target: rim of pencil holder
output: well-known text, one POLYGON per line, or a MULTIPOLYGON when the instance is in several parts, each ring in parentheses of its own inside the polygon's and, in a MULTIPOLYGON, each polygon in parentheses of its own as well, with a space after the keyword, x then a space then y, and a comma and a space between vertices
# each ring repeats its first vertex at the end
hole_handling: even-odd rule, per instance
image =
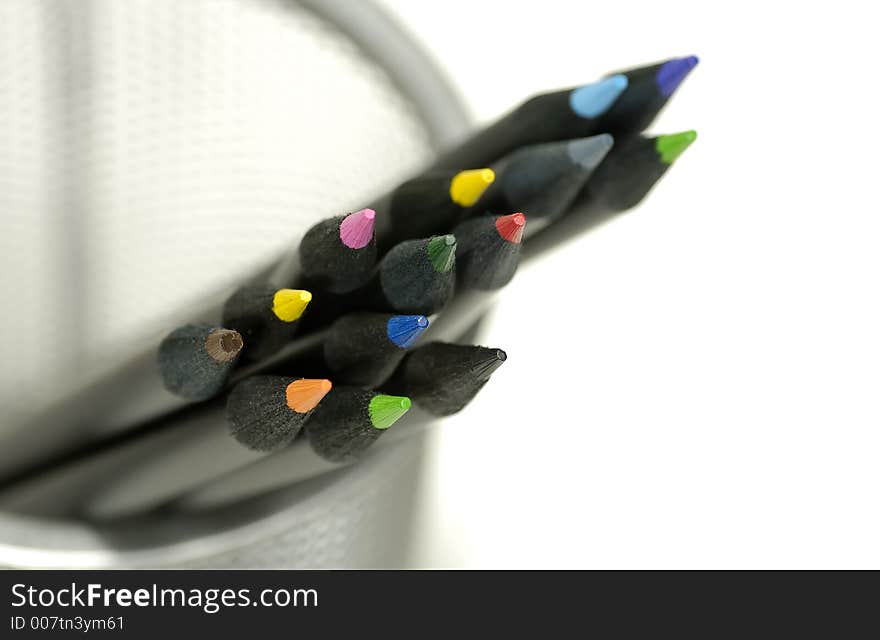
MULTIPOLYGON (((267 539, 273 542, 298 523, 295 511, 308 508, 309 504, 338 495, 340 486, 357 484, 357 478, 375 471, 393 458, 396 466, 405 461, 400 474, 418 464, 424 441, 424 434, 418 434, 351 466, 249 502, 245 509, 237 507, 233 518, 227 508, 210 517, 167 516, 167 520, 154 519, 152 523, 159 530, 156 536, 131 535, 133 529, 143 529, 143 520, 139 519, 121 527, 88 524, 80 521, 48 520, 0 511, 0 566, 32 568, 113 568, 147 566, 183 566, 201 558, 222 556, 267 539)), ((470 120, 459 95, 430 57, 408 33, 371 0, 295 0, 297 4, 334 27, 389 76, 396 87, 414 106, 436 150, 457 141, 467 130, 470 120)))

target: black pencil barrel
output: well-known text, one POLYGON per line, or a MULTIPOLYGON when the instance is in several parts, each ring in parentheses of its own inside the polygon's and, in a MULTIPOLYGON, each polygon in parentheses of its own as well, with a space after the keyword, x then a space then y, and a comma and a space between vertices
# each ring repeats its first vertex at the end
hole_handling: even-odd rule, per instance
POLYGON ((506 353, 499 349, 432 342, 407 354, 396 372, 382 388, 388 392, 407 395, 421 408, 436 416, 447 416, 459 412, 473 400, 492 375, 507 359, 506 353))
POLYGON ((459 245, 457 274, 459 283, 462 287, 484 290, 493 290, 503 287, 512 279, 518 267, 522 246, 521 242, 525 223, 525 217, 521 212, 507 216, 494 217, 484 216, 465 221, 454 230, 459 245))
POLYGON ((590 178, 569 212, 526 243, 524 250, 524 258, 533 258, 639 204, 647 195, 674 162, 696 138, 696 132, 686 131, 680 133, 651 137, 635 136, 615 145, 590 178))
POLYGON ((567 211, 591 176, 613 145, 613 138, 605 133, 593 137, 535 145, 520 149, 506 156, 493 166, 497 178, 476 205, 465 212, 465 218, 487 213, 497 215, 519 211, 527 213, 530 221, 526 237, 560 217, 567 211))
POLYGON ((329 331, 323 346, 324 358, 336 381, 345 384, 367 387, 374 387, 382 383, 390 376, 405 354, 408 347, 412 345, 428 324, 426 316, 398 316, 387 314, 361 312, 349 314, 336 321, 329 331))
POLYGON ((454 292, 456 239, 452 234, 426 239, 402 242, 393 248, 380 263, 374 284, 373 297, 373 308, 407 314, 430 315, 439 311, 447 304, 454 292))
POLYGON ((322 221, 310 228, 302 238, 299 248, 299 256, 303 281, 307 287, 338 293, 347 293, 363 285, 368 279, 375 265, 377 257, 376 238, 373 227, 373 217, 375 213, 370 209, 343 216, 339 216, 322 221), (362 231, 364 236, 369 235, 369 239, 364 245, 364 239, 359 239, 355 231, 362 231), (363 220, 349 219, 349 216, 360 216, 363 220), (347 229, 346 225, 351 226, 358 225, 356 230, 347 229), (352 246, 347 245, 346 239, 352 246))
POLYGON ((299 327, 298 321, 284 322, 273 310, 275 298, 279 291, 271 287, 259 286, 246 286, 240 288, 228 298, 223 308, 223 325, 235 329, 241 334, 245 344, 244 356, 249 359, 260 359, 269 356, 293 339, 299 327))
POLYGON ((331 386, 328 380, 309 380, 267 375, 257 375, 243 380, 232 389, 226 401, 226 417, 231 435, 241 444, 256 451, 273 451, 285 446, 295 439, 309 419, 315 407, 329 391, 331 386))
POLYGON ((158 354, 159 371, 165 388, 182 398, 192 401, 202 401, 214 396, 224 387, 232 369, 241 351, 243 344, 241 335, 236 331, 200 324, 189 324, 172 331, 159 345, 158 354))
POLYGON ((336 387, 315 411, 306 426, 306 433, 312 450, 324 459, 334 462, 344 462, 357 459, 396 421, 410 408, 409 398, 388 396, 353 387, 336 387))
POLYGON ((450 230, 460 214, 461 207, 452 202, 449 195, 450 182, 456 171, 449 170, 429 173, 403 183, 393 191, 387 201, 387 215, 381 217, 387 221, 378 237, 380 254, 384 255, 393 247, 403 241, 421 238, 450 230))

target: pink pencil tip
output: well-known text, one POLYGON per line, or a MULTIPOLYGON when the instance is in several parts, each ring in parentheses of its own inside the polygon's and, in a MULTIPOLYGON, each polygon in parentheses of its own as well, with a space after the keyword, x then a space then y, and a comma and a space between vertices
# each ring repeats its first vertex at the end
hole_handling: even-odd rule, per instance
POLYGON ((350 214, 343 219, 340 225, 340 239, 346 246, 352 249, 360 249, 368 245, 373 238, 375 211, 371 209, 364 209, 350 214))
POLYGON ((510 242, 516 244, 520 243, 522 239, 524 227, 526 223, 526 216, 522 213, 516 213, 505 216, 497 217, 495 224, 497 230, 501 237, 510 242))

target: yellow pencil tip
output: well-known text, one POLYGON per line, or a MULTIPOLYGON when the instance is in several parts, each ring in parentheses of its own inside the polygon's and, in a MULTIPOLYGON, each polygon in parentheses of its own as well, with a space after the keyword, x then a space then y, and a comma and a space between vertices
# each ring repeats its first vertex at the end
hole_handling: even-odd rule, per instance
POLYGON ((487 168, 480 169, 468 170, 460 172, 453 177, 450 185, 449 194, 453 202, 463 207, 469 207, 475 204, 495 178, 494 170, 487 168))
POLYGON ((284 322, 293 322, 299 319, 312 299, 312 295, 309 291, 288 289, 280 289, 274 294, 272 310, 275 316, 280 320, 284 322))

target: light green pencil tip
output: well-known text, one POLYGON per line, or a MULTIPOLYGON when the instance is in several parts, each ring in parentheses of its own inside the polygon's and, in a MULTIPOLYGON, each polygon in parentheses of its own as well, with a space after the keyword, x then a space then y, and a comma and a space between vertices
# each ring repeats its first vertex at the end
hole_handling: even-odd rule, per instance
POLYGON ((408 397, 394 396, 379 394, 372 398, 369 405, 369 414, 372 425, 377 429, 386 429, 391 426, 408 411, 411 406, 411 401, 408 397))
POLYGON ((427 250, 429 260, 434 268, 439 273, 445 273, 451 270, 455 263, 456 238, 451 234, 446 235, 434 237, 428 241, 427 250))
POLYGON ((678 133, 658 136, 655 142, 655 148, 662 162, 666 164, 672 164, 688 147, 697 137, 696 131, 692 130, 678 133))

